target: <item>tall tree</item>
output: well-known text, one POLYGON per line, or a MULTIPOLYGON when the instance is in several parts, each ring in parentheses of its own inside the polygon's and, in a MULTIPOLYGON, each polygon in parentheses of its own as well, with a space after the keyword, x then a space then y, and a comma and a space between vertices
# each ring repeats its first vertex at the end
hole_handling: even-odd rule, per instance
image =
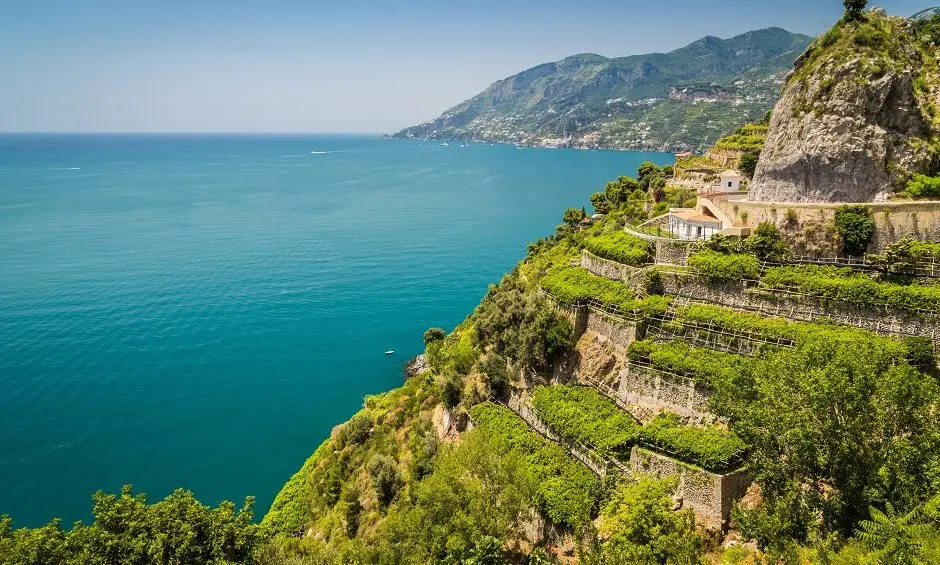
POLYGON ((868 4, 868 0, 844 0, 844 4, 847 18, 853 20, 860 20, 862 17, 862 13, 868 4))

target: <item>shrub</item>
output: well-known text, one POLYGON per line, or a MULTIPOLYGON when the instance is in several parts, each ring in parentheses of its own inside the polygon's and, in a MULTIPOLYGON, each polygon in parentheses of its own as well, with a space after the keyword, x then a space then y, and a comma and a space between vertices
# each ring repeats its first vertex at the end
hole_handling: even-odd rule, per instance
POLYGON ((743 280, 753 280, 758 278, 760 271, 760 264, 755 256, 744 254, 724 254, 710 250, 704 250, 689 257, 688 264, 692 269, 713 281, 722 282, 727 282, 743 280))
POLYGON ((476 426, 492 439, 503 451, 519 456, 539 483, 536 503, 549 518, 556 523, 579 526, 587 523, 598 498, 599 486, 597 479, 585 466, 570 459, 562 447, 543 438, 529 428, 527 424, 507 408, 491 404, 481 404, 471 408, 471 416, 476 426))
POLYGON ((904 194, 916 199, 933 199, 940 198, 940 177, 931 177, 917 174, 908 183, 904 194))
POLYGON ((462 388, 463 384, 459 376, 453 373, 444 377, 441 387, 440 393, 442 402, 447 408, 456 408, 460 403, 462 395, 462 388))
POLYGON ((869 0, 844 0, 845 12, 845 18, 852 20, 860 20, 862 17, 862 13, 867 5, 869 0))
POLYGON ((760 261, 779 262, 785 261, 790 253, 789 247, 783 240, 780 233, 775 224, 768 221, 764 221, 759 224, 755 230, 754 234, 746 240, 749 247, 760 261))
POLYGON ((752 150, 744 153, 741 157, 739 167, 740 172, 747 177, 752 178, 755 172, 761 152, 758 150, 752 150))
POLYGON ((372 418, 364 410, 355 415, 341 428, 337 434, 337 439, 338 443, 341 448, 347 445, 353 445, 360 444, 366 440, 370 435, 373 424, 372 418))
POLYGON ((605 214, 610 212, 611 207, 606 195, 604 192, 599 192, 591 195, 590 198, 591 203, 596 213, 605 214))
POLYGON ((866 258, 870 263, 891 273, 908 274, 914 272, 914 268, 919 263, 925 263, 940 262, 940 243, 925 243, 909 238, 905 238, 886 247, 882 254, 870 254, 866 258))
POLYGON ((665 313, 671 300, 661 296, 651 296, 643 300, 637 300, 632 290, 623 283, 596 276, 583 269, 570 267, 561 267, 552 271, 540 281, 540 285, 558 301, 565 304, 577 304, 592 298, 619 309, 625 313, 641 313, 647 316, 654 316, 665 313))
POLYGON ((498 287, 493 287, 474 313, 476 343, 482 350, 491 345, 494 352, 506 358, 517 368, 529 368, 538 372, 548 371, 557 359, 572 349, 573 328, 569 320, 556 311, 551 302, 535 293, 528 292, 512 279, 507 279, 498 287))
POLYGON ((367 466, 372 482, 376 497, 381 507, 386 507, 393 499, 403 484, 403 481, 396 464, 392 458, 384 455, 375 455, 369 461, 367 466))
POLYGON ((445 332, 442 328, 436 327, 431 327, 424 333, 423 340, 426 346, 432 343, 444 340, 446 336, 445 332))
POLYGON ((642 266, 650 262, 650 244, 646 241, 621 231, 617 231, 609 234, 587 238, 584 242, 584 247, 591 253, 600 257, 637 267, 642 266))
POLYGON ((740 463, 746 449, 744 442, 732 432, 717 426, 701 428, 684 425, 677 414, 663 412, 642 428, 641 436, 644 441, 676 456, 684 461, 689 462, 711 471, 720 472, 729 470, 740 463))
POLYGON ((868 247, 874 235, 875 225, 869 207, 857 205, 853 206, 842 206, 837 209, 835 215, 835 223, 837 231, 842 238, 844 253, 855 256, 862 255, 868 247))
POLYGON ((480 369, 486 377, 491 398, 500 398, 504 396, 509 386, 510 376, 507 367, 507 359, 498 354, 494 353, 487 357, 480 365, 480 369))
POLYGON ((635 440, 639 432, 639 426, 631 416, 617 407, 615 403, 592 388, 560 385, 547 387, 537 387, 533 394, 533 405, 541 417, 560 436, 618 454, 628 454, 629 447, 635 440))
POLYGON ((565 212, 563 216, 563 222, 570 226, 574 226, 586 217, 586 213, 584 209, 568 208, 565 212))
POLYGON ((479 356, 479 351, 474 347, 475 333, 473 324, 463 323, 443 340, 433 341, 427 345, 426 350, 427 359, 431 369, 439 374, 447 372, 453 372, 459 374, 467 374, 479 356))
POLYGON ((910 364, 923 372, 931 372, 936 370, 937 366, 937 362, 932 341, 926 337, 909 337, 902 340, 907 350, 907 358, 910 364))

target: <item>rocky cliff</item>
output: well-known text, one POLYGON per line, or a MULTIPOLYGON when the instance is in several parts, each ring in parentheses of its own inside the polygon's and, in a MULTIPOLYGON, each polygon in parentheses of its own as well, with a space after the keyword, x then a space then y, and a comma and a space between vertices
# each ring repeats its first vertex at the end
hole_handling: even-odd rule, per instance
POLYGON ((858 202, 883 201, 902 188, 912 173, 936 174, 940 168, 940 88, 937 41, 940 17, 915 20, 889 17, 878 11, 869 11, 863 21, 843 21, 813 43, 796 62, 771 121, 765 148, 758 165, 750 193, 750 200, 781 202, 858 202))

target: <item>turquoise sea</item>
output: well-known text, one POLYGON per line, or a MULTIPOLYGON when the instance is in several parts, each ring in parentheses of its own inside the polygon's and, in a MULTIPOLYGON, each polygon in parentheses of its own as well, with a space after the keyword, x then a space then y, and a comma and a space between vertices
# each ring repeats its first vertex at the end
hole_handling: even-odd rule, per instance
POLYGON ((526 243, 550 233, 568 205, 588 205, 587 196, 618 175, 632 174, 643 159, 668 164, 670 155, 597 151, 519 149, 509 146, 440 144, 359 137, 276 136, 4 135, 0 137, 0 514, 12 514, 16 525, 37 526, 59 515, 66 523, 90 519, 90 494, 99 489, 115 492, 128 482, 156 501, 182 485, 208 504, 257 496, 256 516, 264 514, 278 490, 329 433, 360 406, 363 396, 399 386, 405 361, 420 352, 422 332, 432 324, 452 328, 468 314, 492 283, 524 255, 526 243))

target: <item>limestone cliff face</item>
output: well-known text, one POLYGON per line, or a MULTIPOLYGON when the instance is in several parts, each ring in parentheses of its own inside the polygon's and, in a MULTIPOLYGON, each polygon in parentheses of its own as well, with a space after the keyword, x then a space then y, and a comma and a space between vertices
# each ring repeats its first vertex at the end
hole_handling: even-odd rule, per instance
POLYGON ((842 23, 815 42, 796 63, 772 118, 764 151, 758 164, 750 191, 750 200, 781 202, 861 202, 884 201, 914 173, 934 174, 938 163, 936 150, 940 132, 936 119, 938 96, 935 46, 918 40, 916 24, 874 12, 864 23, 842 23))

